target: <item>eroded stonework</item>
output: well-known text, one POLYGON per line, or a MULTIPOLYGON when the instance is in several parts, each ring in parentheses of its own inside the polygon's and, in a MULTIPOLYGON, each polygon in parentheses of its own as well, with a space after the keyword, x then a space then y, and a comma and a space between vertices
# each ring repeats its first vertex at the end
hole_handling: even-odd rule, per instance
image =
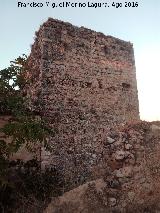
POLYGON ((55 213, 59 212, 64 213, 127 213, 156 213, 160 212, 160 145, 160 122, 143 122, 141 121, 136 123, 125 126, 117 131, 116 134, 117 135, 112 144, 108 144, 108 146, 104 147, 104 154, 105 158, 103 162, 103 166, 100 164, 94 168, 94 172, 96 172, 98 178, 91 182, 88 182, 70 191, 65 193, 61 196, 53 199, 46 209, 44 213, 55 213), (103 170, 103 173, 99 170, 103 170))
MULTIPOLYGON (((53 149, 52 153, 42 152, 43 164, 57 167, 62 170, 70 180, 69 173, 83 181, 89 174, 89 169, 100 162, 103 156, 104 143, 112 143, 114 139, 110 137, 111 131, 114 136, 114 127, 120 124, 139 119, 139 115, 137 91, 133 48, 131 43, 87 29, 83 27, 79 28, 67 23, 49 18, 40 28, 36 35, 35 43, 33 44, 31 53, 28 60, 28 66, 32 68, 27 72, 26 77, 28 83, 25 88, 27 95, 30 99, 30 107, 35 110, 39 111, 41 115, 49 120, 50 124, 56 131, 55 137, 49 139, 53 149)), ((116 157, 121 157, 119 152, 116 157)))

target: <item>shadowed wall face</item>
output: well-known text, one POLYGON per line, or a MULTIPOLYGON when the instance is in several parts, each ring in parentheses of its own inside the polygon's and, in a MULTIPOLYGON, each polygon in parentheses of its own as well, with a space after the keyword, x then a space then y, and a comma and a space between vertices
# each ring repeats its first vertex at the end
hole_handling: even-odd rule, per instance
POLYGON ((101 145, 107 138, 107 133, 117 125, 129 121, 139 119, 138 101, 133 48, 131 43, 123 41, 113 37, 104 35, 82 27, 78 28, 70 24, 52 19, 50 19, 42 25, 36 35, 35 43, 32 47, 32 51, 28 61, 28 65, 33 68, 28 73, 26 78, 30 79, 30 83, 26 86, 27 96, 31 99, 31 107, 36 108, 37 101, 42 105, 38 110, 46 117, 48 118, 52 126, 57 129, 56 136, 50 140, 53 144, 53 154, 44 154, 44 165, 49 161, 53 165, 61 165, 74 164, 70 167, 80 165, 84 168, 98 163, 102 156, 103 151, 101 145))

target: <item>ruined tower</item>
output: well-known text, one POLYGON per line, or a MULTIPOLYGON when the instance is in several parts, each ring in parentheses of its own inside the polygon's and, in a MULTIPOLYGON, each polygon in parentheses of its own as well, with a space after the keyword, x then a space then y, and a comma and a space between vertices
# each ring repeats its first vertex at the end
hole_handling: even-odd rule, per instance
POLYGON ((36 35, 35 43, 33 44, 31 53, 28 60, 28 64, 31 68, 26 76, 29 80, 26 86, 27 95, 30 99, 32 108, 36 108, 37 102, 42 106, 38 109, 44 117, 47 117, 52 127, 56 129, 55 137, 49 140, 53 145, 53 152, 44 157, 44 164, 48 162, 53 166, 61 165, 61 167, 69 168, 67 165, 78 168, 82 166, 84 175, 84 169, 97 163, 101 159, 103 148, 103 144, 109 140, 107 136, 109 130, 113 130, 116 125, 129 121, 139 119, 138 99, 137 92, 135 68, 134 56, 132 44, 110 36, 81 27, 79 28, 67 23, 49 18, 40 28, 36 35))

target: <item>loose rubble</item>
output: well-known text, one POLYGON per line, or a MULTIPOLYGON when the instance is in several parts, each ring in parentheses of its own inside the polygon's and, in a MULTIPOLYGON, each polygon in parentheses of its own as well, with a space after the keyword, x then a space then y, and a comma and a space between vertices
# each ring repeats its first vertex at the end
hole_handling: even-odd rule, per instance
POLYGON ((119 212, 125 213, 129 212, 134 213, 154 212, 156 213, 160 211, 160 134, 160 122, 155 124, 146 122, 140 122, 133 124, 128 124, 120 130, 117 129, 117 137, 114 143, 116 149, 110 150, 114 153, 111 155, 105 153, 106 156, 103 160, 102 164, 94 167, 94 171, 97 170, 99 171, 96 180, 85 184, 66 193, 62 196, 54 199, 45 210, 45 213, 52 213, 56 212, 67 213, 77 213, 84 212, 91 213, 91 212, 98 213, 100 212, 105 213, 119 212), (125 149, 124 138, 127 139, 127 144, 130 144, 130 151, 126 153, 125 149), (134 164, 127 159, 131 157, 135 159, 134 164), (117 152, 116 147, 121 148, 117 152), (104 171, 100 173, 100 168, 104 171), (77 194, 81 195, 77 198, 76 198, 77 194), (157 132, 155 135, 155 128, 157 132), (96 186, 100 186, 100 189, 96 186), (74 197, 74 200, 71 198, 74 197))

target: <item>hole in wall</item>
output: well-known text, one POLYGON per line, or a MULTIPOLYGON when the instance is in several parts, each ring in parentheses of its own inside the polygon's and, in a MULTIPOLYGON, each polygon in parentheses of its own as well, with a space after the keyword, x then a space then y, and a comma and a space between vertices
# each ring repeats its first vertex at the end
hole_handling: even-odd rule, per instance
POLYGON ((122 83, 122 86, 123 90, 127 90, 132 86, 128 83, 122 83))
POLYGON ((87 88, 91 88, 92 84, 91 82, 86 82, 86 86, 87 88))
POLYGON ((106 55, 109 55, 110 53, 110 49, 106 46, 104 46, 104 51, 106 55))
POLYGON ((102 89, 103 88, 102 81, 103 80, 97 79, 98 83, 99 90, 100 89, 102 89))

